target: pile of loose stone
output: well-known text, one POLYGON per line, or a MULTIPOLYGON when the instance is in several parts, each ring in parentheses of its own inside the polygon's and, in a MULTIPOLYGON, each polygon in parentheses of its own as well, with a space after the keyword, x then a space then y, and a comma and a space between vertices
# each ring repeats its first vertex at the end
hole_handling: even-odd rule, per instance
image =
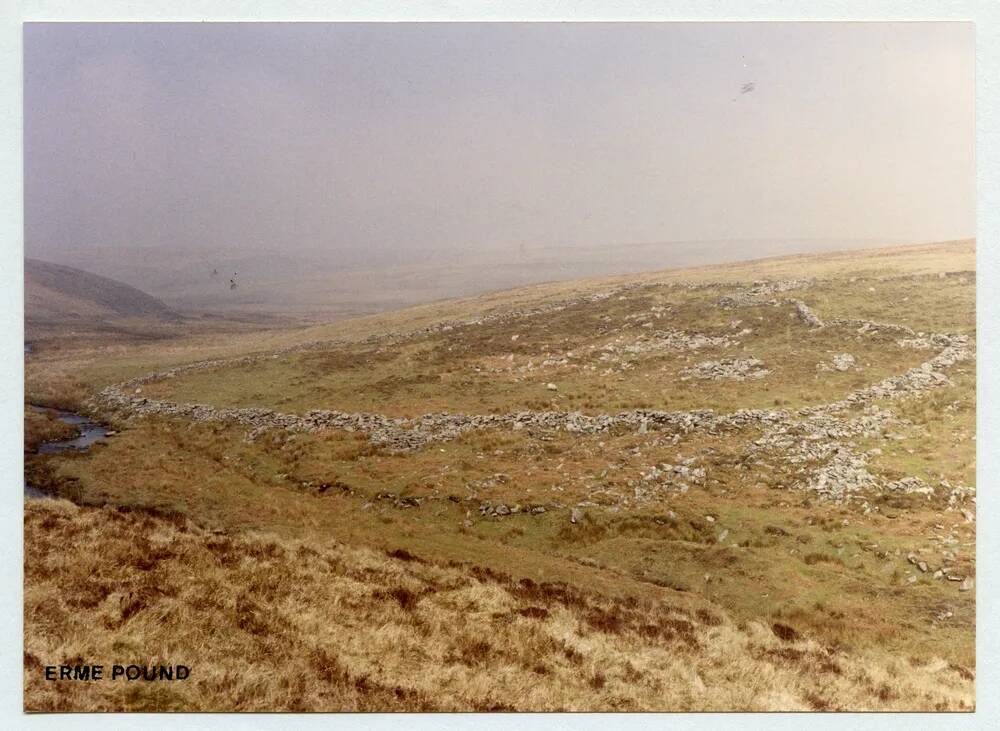
POLYGON ((630 480, 630 485, 634 490, 636 502, 641 502, 649 490, 686 493, 692 485, 699 485, 704 483, 707 471, 701 467, 691 467, 693 459, 689 459, 687 464, 682 463, 676 465, 664 463, 650 467, 642 472, 640 476, 640 485, 630 480))
POLYGON ((732 380, 739 381, 761 379, 768 375, 771 371, 765 368, 762 360, 755 358, 740 358, 736 357, 702 362, 682 371, 682 380, 687 380, 691 378, 718 380, 732 380))
POLYGON ((878 479, 867 470, 867 455, 855 453, 851 448, 838 445, 829 445, 826 450, 830 455, 825 464, 814 472, 812 478, 807 484, 807 489, 812 490, 822 497, 842 500, 854 494, 871 490, 878 486, 878 479))
POLYGON ((918 477, 905 477, 885 484, 885 489, 890 492, 899 492, 907 494, 920 494, 930 496, 935 494, 935 488, 918 477))
POLYGON ((842 372, 847 371, 856 366, 856 360, 851 354, 847 353, 835 354, 830 363, 821 362, 817 364, 817 370, 823 372, 837 371, 842 372))
POLYGON ((762 281, 755 281, 750 288, 738 293, 723 297, 719 302, 720 306, 728 308, 754 306, 768 303, 769 298, 778 293, 804 288, 810 285, 809 281, 795 280, 779 280, 774 282, 762 281))
POLYGON ((480 515, 485 517, 500 518, 516 514, 535 515, 545 513, 548 509, 543 505, 522 505, 517 503, 510 505, 503 503, 492 504, 489 500, 481 504, 479 508, 480 515))
POLYGON ((826 499, 847 500, 879 485, 878 479, 867 470, 867 454, 859 454, 853 449, 855 438, 882 435, 886 426, 894 421, 890 412, 874 407, 870 407, 861 413, 846 419, 824 414, 815 414, 803 419, 790 418, 769 425, 760 438, 753 443, 752 453, 775 456, 794 466, 799 466, 800 486, 826 499))

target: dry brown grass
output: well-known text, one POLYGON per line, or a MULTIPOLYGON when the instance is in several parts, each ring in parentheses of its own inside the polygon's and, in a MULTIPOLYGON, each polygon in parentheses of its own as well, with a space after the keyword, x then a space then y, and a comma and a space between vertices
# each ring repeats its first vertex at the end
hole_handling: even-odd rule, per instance
POLYGON ((315 543, 202 530, 179 518, 111 508, 81 508, 61 500, 29 502, 25 518, 25 709, 32 711, 101 710, 664 710, 969 710, 973 702, 971 671, 937 660, 910 667, 884 656, 849 655, 803 636, 790 625, 752 622, 738 627, 718 611, 693 612, 668 600, 616 599, 557 583, 541 583, 463 564, 432 563, 410 553, 392 555, 330 542, 315 543), (182 663, 193 668, 190 680, 170 683, 45 681, 44 665, 81 663, 182 663))
POLYGON ((916 501, 889 517, 861 514, 856 507, 818 502, 788 488, 795 476, 783 463, 745 465, 740 455, 755 434, 692 435, 676 444, 651 434, 583 437, 562 434, 545 443, 522 433, 474 433, 453 442, 401 455, 384 453, 355 433, 273 434, 249 444, 239 429, 146 419, 88 454, 28 459, 32 482, 50 485, 77 502, 179 511, 205 526, 230 531, 265 531, 312 542, 335 536, 347 544, 411 551, 436 560, 471 560, 520 577, 564 581, 580 587, 601 586, 620 595, 644 597, 659 587, 678 589, 723 607, 738 622, 765 617, 790 618, 825 642, 919 658, 942 656, 961 665, 974 665, 975 596, 951 582, 930 580, 928 573, 909 585, 907 554, 917 550, 934 565, 940 552, 932 537, 950 530, 961 540, 951 564, 963 575, 975 575, 974 527, 956 511, 943 513, 943 498, 916 501), (698 454, 709 471, 705 484, 686 493, 653 493, 643 505, 621 507, 634 490, 629 485, 647 465, 698 454), (480 518, 478 508, 481 502, 549 506, 543 515, 514 515, 502 520, 480 518), (570 524, 565 506, 586 500, 597 503, 577 525, 570 524), (934 619, 944 608, 954 613, 946 623, 934 619), (716 541, 721 529, 730 531, 725 546, 716 541))

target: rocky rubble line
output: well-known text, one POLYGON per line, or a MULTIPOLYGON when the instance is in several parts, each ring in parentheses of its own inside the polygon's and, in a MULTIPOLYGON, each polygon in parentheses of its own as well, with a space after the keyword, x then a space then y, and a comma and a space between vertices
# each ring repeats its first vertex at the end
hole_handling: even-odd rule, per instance
MULTIPOLYGON (((714 433, 753 426, 764 428, 764 434, 754 445, 758 451, 780 450, 792 463, 824 463, 803 478, 803 486, 829 499, 846 499, 875 487, 886 487, 865 469, 867 456, 856 453, 841 439, 876 433, 892 415, 871 406, 858 418, 846 421, 833 414, 880 399, 901 399, 950 382, 941 370, 969 357, 967 336, 917 334, 908 327, 858 320, 832 320, 824 324, 801 300, 788 300, 807 323, 820 327, 830 324, 859 326, 859 332, 902 334, 923 350, 925 343, 944 348, 930 360, 913 369, 853 393, 838 402, 798 410, 798 420, 783 410, 743 410, 720 416, 710 410, 678 411, 631 410, 615 414, 585 415, 579 412, 520 412, 494 415, 428 414, 411 419, 316 409, 300 416, 259 408, 227 409, 200 404, 180 404, 141 397, 141 385, 197 370, 251 364, 291 352, 352 342, 346 340, 293 346, 268 354, 204 361, 145 375, 105 388, 90 403, 98 411, 109 411, 125 418, 158 415, 202 422, 223 422, 249 426, 248 440, 268 430, 310 431, 336 429, 367 434, 373 442, 394 451, 414 450, 431 442, 455 439, 469 430, 500 429, 598 434, 617 429, 638 431, 669 430, 678 434, 699 431, 714 433)), ((370 336, 359 343, 397 342, 474 323, 505 321, 551 312, 581 301, 601 301, 638 284, 576 300, 490 315, 467 322, 438 324, 407 333, 370 336)), ((806 285, 793 281, 755 284, 751 291, 719 302, 724 306, 750 304, 782 304, 774 300, 762 303, 760 297, 806 285)), ((754 358, 736 369, 749 372, 762 364, 754 358)))
POLYGON ((596 434, 618 429, 633 431, 666 430, 681 433, 704 431, 711 433, 765 423, 786 417, 787 413, 762 410, 743 410, 727 415, 718 415, 710 410, 680 411, 630 410, 615 414, 587 415, 580 412, 526 411, 504 414, 469 415, 459 414, 426 414, 412 419, 365 413, 351 413, 327 410, 314 410, 303 415, 285 414, 262 408, 218 408, 201 404, 180 404, 125 394, 113 386, 98 393, 96 403, 103 409, 125 418, 156 415, 199 422, 222 422, 250 427, 248 438, 253 439, 269 429, 283 429, 295 432, 308 432, 330 429, 367 433, 372 442, 396 451, 404 451, 421 447, 430 442, 453 440, 469 430, 496 429, 539 431, 562 431, 578 434, 596 434))
MULTIPOLYGON (((943 333, 932 334, 918 333, 906 326, 859 319, 835 318, 823 321, 800 300, 763 300, 761 295, 776 291, 763 287, 756 287, 748 292, 732 297, 724 297, 718 302, 721 307, 735 307, 792 304, 801 318, 810 325, 817 327, 840 326, 857 328, 858 334, 906 336, 895 341, 898 346, 919 349, 942 348, 936 356, 905 373, 889 377, 880 382, 854 392, 839 401, 800 410, 803 415, 840 411, 881 399, 896 399, 915 395, 935 387, 950 385, 950 380, 942 370, 971 357, 968 336, 943 333)), ((847 362, 843 354, 834 359, 840 358, 842 363, 847 362)), ((793 283, 785 284, 790 289, 793 283)))
POLYGON ((723 297, 718 301, 719 306, 728 309, 756 306, 773 306, 792 305, 800 319, 811 327, 822 328, 826 325, 804 301, 795 298, 773 299, 765 299, 761 296, 748 292, 723 297))
POLYGON ((773 282, 763 281, 755 281, 750 288, 732 295, 726 296, 719 300, 720 306, 729 308, 755 306, 775 301, 766 299, 775 294, 793 290, 805 288, 811 285, 812 281, 796 280, 778 280, 773 282))
MULTIPOLYGON (((935 357, 906 372, 854 392, 838 402, 798 410, 806 420, 773 421, 754 447, 762 451, 776 450, 793 463, 821 464, 805 471, 801 486, 818 494, 822 498, 835 500, 864 499, 864 493, 873 490, 900 491, 913 494, 934 495, 936 489, 915 477, 889 482, 872 475, 867 468, 868 454, 856 453, 853 442, 842 439, 878 434, 892 418, 890 413, 868 405, 864 416, 851 420, 831 418, 833 414, 878 400, 890 400, 914 396, 932 388, 952 384, 943 370, 971 357, 967 337, 962 335, 918 333, 905 326, 857 319, 835 318, 824 322, 803 302, 797 299, 765 300, 766 295, 794 288, 802 283, 790 282, 780 286, 770 287, 757 285, 749 291, 720 299, 720 306, 729 308, 750 306, 792 304, 803 321, 814 327, 839 326, 856 327, 858 334, 904 336, 896 345, 918 349, 942 348, 935 357)), ((961 486, 954 488, 943 481, 941 487, 948 491, 948 510, 953 510, 956 503, 970 498, 975 503, 975 488, 961 486)), ((819 370, 846 370, 854 365, 854 358, 847 353, 834 356, 832 365, 818 364, 819 370)), ((718 363, 699 364, 709 377, 722 377, 718 363)))
POLYGON ((764 362, 758 358, 726 358, 719 360, 702 362, 682 371, 682 380, 693 378, 708 380, 731 380, 740 381, 762 379, 772 371, 764 368, 764 362))
MULTIPOLYGON (((602 375, 634 369, 638 356, 661 352, 666 350, 695 351, 705 348, 725 348, 737 345, 741 341, 727 336, 712 336, 701 333, 689 333, 671 328, 666 330, 656 330, 632 340, 626 340, 622 335, 605 345, 589 345, 577 352, 569 351, 559 354, 548 352, 544 353, 540 362, 529 359, 527 363, 515 363, 513 353, 507 355, 505 366, 472 366, 475 372, 518 374, 536 374, 547 369, 564 368, 596 371, 603 366, 602 375), (577 360, 591 356, 597 352, 596 363, 590 364, 577 360)), ((744 329, 739 335, 749 334, 750 329, 744 329)), ((512 342, 519 337, 515 333, 512 342)))
POLYGON ((933 388, 950 385, 952 383, 943 370, 970 358, 972 354, 968 347, 968 337, 961 335, 935 335, 936 342, 947 343, 947 346, 931 359, 901 374, 889 377, 877 383, 856 391, 839 401, 800 410, 803 415, 835 412, 866 404, 876 400, 904 398, 914 396, 933 388))
POLYGON ((885 429, 898 421, 890 412, 870 404, 860 415, 852 419, 842 419, 826 413, 815 413, 806 419, 771 423, 766 431, 753 445, 753 452, 782 456, 788 463, 801 465, 799 487, 816 493, 820 498, 838 501, 860 501, 866 514, 871 511, 867 496, 872 492, 893 492, 922 495, 929 499, 939 494, 947 497, 946 511, 960 510, 969 522, 975 515, 962 506, 968 504, 975 505, 976 488, 968 486, 953 486, 944 479, 937 488, 914 476, 891 481, 872 474, 867 467, 869 457, 881 455, 881 449, 876 448, 862 453, 857 451, 854 439, 865 437, 888 437, 885 429))

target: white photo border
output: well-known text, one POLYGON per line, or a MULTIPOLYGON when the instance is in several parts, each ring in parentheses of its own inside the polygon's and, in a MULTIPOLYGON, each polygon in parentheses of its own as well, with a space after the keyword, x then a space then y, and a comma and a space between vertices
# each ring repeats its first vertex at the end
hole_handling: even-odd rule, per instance
POLYGON ((895 728, 986 728, 1000 719, 1000 636, 997 619, 1000 609, 996 555, 1000 556, 997 496, 992 494, 990 475, 1000 475, 1000 445, 997 438, 998 379, 986 364, 1000 360, 1000 286, 1000 268, 998 196, 1000 161, 1000 3, 989 0, 696 0, 482 1, 374 0, 362 3, 337 0, 84 0, 10 0, 0 8, 0 316, 0 414, 0 471, 6 484, 0 515, 3 519, 0 606, 0 716, 13 727, 94 729, 122 725, 162 728, 338 728, 476 729, 487 731, 496 728, 540 729, 697 728, 895 728), (977 441, 983 461, 977 499, 977 556, 987 558, 977 563, 977 712, 973 714, 609 714, 136 714, 114 719, 101 714, 23 714, 23 577, 22 512, 23 374, 22 23, 33 21, 224 21, 231 21, 785 21, 893 21, 950 20, 976 23, 977 95, 977 328, 978 368, 977 441))

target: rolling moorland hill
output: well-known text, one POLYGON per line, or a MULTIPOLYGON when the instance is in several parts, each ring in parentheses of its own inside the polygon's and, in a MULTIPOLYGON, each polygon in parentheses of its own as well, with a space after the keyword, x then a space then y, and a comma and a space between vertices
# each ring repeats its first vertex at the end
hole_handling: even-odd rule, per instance
POLYGON ((269 312, 219 316, 203 313, 181 313, 144 291, 115 279, 67 266, 30 259, 25 259, 25 341, 36 359, 54 350, 61 354, 48 364, 67 363, 64 352, 69 350, 96 355, 94 348, 103 349, 105 354, 98 359, 107 359, 108 350, 148 342, 174 342, 189 343, 200 338, 208 343, 232 338, 239 332, 253 332, 259 337, 268 329, 288 330, 298 322, 269 312))
POLYGON ((976 406, 974 241, 797 257, 534 286, 316 327, 120 347, 110 359, 104 346, 28 355, 25 388, 33 401, 69 404, 111 424, 118 433, 83 453, 35 454, 33 446, 52 425, 33 412, 26 417, 26 478, 61 499, 28 501, 25 519, 25 706, 31 710, 163 709, 188 710, 971 710, 975 705, 976 406), (60 689, 44 681, 39 668, 85 656, 140 663, 183 662, 194 669, 185 685, 78 684, 60 689))
POLYGON ((26 322, 31 323, 53 324, 131 319, 147 319, 172 322, 178 319, 178 314, 159 300, 136 288, 122 282, 75 268, 33 259, 25 259, 25 300, 26 322))

